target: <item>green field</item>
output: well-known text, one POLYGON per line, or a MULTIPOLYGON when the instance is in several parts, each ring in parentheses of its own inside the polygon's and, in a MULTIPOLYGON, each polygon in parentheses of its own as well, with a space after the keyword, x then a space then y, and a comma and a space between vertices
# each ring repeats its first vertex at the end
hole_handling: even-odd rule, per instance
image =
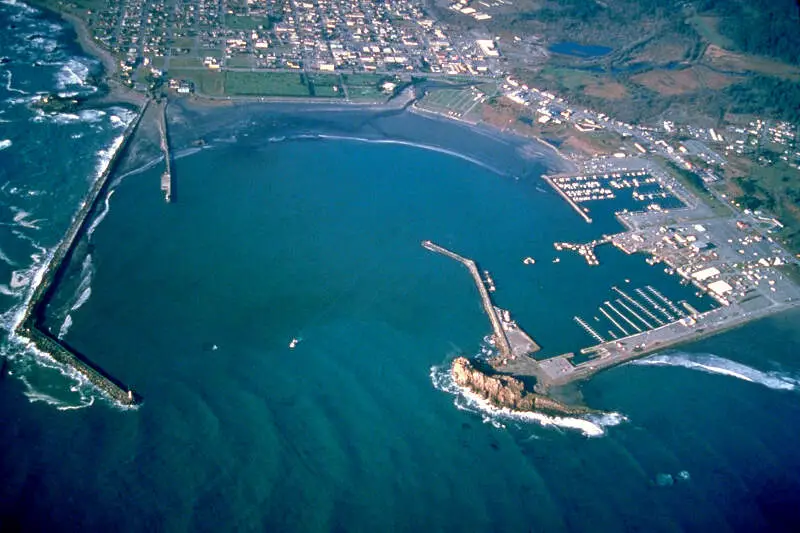
POLYGON ((227 67, 240 68, 251 68, 253 65, 253 57, 249 55, 238 55, 227 59, 225 63, 227 67))
POLYGON ((448 113, 453 113, 459 116, 463 116, 464 114, 477 107, 476 100, 478 96, 478 92, 470 87, 465 88, 453 89, 436 89, 427 94, 422 102, 424 106, 434 111, 448 113))
POLYGON ((341 87, 341 77, 337 74, 313 74, 308 77, 312 88, 309 91, 312 96, 335 98, 344 96, 341 87))
POLYGON ((229 95, 258 96, 266 96, 306 97, 310 96, 308 85, 303 81, 301 73, 279 72, 242 72, 230 71, 226 73, 224 87, 225 93, 229 95))
POLYGON ((203 67, 203 61, 201 58, 188 56, 187 54, 182 56, 171 56, 169 64, 170 66, 170 70, 174 69, 178 69, 198 67, 203 67))
POLYGON ((247 16, 240 16, 230 15, 225 17, 225 25, 232 30, 250 30, 263 28, 268 29, 270 25, 269 17, 247 16))

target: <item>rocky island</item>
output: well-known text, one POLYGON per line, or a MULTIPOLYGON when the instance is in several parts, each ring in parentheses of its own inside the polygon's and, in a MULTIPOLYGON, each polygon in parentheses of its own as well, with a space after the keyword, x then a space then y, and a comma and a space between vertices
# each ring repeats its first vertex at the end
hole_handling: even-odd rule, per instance
POLYGON ((567 405, 551 398, 540 394, 527 392, 523 383, 518 379, 505 375, 490 375, 475 367, 467 358, 460 356, 452 362, 450 371, 453 379, 458 386, 465 388, 489 402, 495 407, 508 409, 519 412, 539 412, 547 414, 570 415, 602 414, 602 412, 585 407, 567 405))

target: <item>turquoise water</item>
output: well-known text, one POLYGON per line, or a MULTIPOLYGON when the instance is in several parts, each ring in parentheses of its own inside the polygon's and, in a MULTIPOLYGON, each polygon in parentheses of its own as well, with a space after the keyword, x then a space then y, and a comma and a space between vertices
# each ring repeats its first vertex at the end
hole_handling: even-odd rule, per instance
MULTIPOLYGON (((613 285, 634 288, 649 284, 675 299, 692 297, 670 276, 608 246, 598 250, 602 266, 590 268, 577 255, 553 250, 554 240, 582 242, 619 228, 611 221, 588 225, 538 179, 542 162, 516 162, 510 141, 482 137, 457 126, 402 114, 372 119, 368 113, 298 112, 265 108, 211 110, 195 116, 175 106, 173 136, 181 157, 175 163, 179 201, 165 205, 159 191, 158 153, 136 153, 106 206, 49 310, 50 327, 140 394, 145 402, 134 411, 115 408, 89 387, 49 370, 6 331, 3 348, 7 362, 0 389, 0 530, 329 531, 710 531, 795 531, 800 523, 797 448, 800 314, 784 315, 599 375, 572 393, 616 416, 583 420, 525 419, 483 410, 448 384, 444 367, 455 354, 479 354, 489 327, 468 272, 460 265, 422 249, 420 241, 428 238, 477 260, 496 279, 496 298, 551 355, 585 346, 592 341, 571 319, 575 313, 590 319, 613 285), (332 132, 369 138, 410 136, 443 147, 458 146, 485 165, 413 146, 300 138, 295 133, 332 132), (209 142, 206 151, 183 150, 200 134, 209 142), (525 256, 536 257, 536 266, 522 265, 525 256)), ((14 143, 1 153, 4 176, 19 192, 3 198, 9 224, 0 245, 15 265, 6 264, 10 294, 3 325, 8 328, 43 258, 29 258, 35 241, 45 256, 58 242, 97 164, 119 130, 111 122, 58 124, 53 116, 38 130, 29 109, 4 101, 13 122, 0 124, 14 143), (23 201, 38 230, 15 223, 12 208, 23 201)))

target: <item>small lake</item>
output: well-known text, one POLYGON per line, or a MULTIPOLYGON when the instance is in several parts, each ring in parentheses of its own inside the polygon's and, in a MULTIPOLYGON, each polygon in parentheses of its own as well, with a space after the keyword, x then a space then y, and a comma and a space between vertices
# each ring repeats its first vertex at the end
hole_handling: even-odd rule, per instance
POLYGON ((562 42, 551 45, 548 50, 557 54, 567 55, 584 58, 600 57, 606 55, 612 51, 612 48, 598 45, 584 45, 572 42, 562 42))

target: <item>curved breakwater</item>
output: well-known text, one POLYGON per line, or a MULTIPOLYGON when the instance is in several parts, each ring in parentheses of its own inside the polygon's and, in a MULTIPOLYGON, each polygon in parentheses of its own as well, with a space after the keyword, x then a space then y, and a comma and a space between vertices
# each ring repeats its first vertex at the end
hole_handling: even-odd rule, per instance
POLYGON ((110 178, 149 105, 148 99, 125 131, 120 144, 101 174, 95 181, 81 204, 79 209, 65 235, 53 254, 30 300, 17 329, 18 334, 28 339, 41 351, 59 363, 76 371, 115 401, 127 405, 137 402, 131 390, 115 379, 64 343, 42 326, 42 315, 47 301, 64 270, 76 244, 90 222, 90 215, 102 197, 110 178))

